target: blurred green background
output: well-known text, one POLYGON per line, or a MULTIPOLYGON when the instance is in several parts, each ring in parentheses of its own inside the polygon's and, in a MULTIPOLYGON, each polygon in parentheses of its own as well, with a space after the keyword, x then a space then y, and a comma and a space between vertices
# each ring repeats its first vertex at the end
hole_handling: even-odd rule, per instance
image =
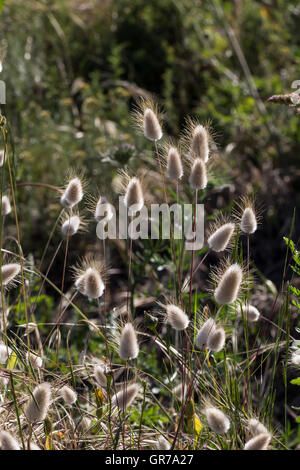
MULTIPOLYGON (((144 163, 145 150, 152 148, 132 126, 131 113, 137 95, 155 94, 164 111, 166 134, 178 139, 186 115, 196 116, 203 122, 210 122, 222 157, 225 183, 230 183, 230 198, 255 191, 264 210, 264 225, 254 244, 253 255, 266 276, 276 282, 280 280, 285 247, 281 237, 288 234, 294 207, 299 205, 299 117, 291 107, 266 103, 271 94, 292 93, 291 83, 300 78, 300 39, 299 28, 300 6, 298 1, 265 1, 243 0, 228 1, 164 0, 68 0, 37 1, 1 0, 1 55, 4 63, 1 78, 7 85, 7 103, 2 111, 10 122, 18 182, 48 182, 59 186, 63 184, 66 171, 71 167, 84 168, 91 192, 109 193, 112 177, 117 168, 127 166, 135 168, 144 163)), ((43 245, 58 213, 59 201, 53 191, 24 188, 18 194, 21 210, 21 226, 25 228, 23 238, 24 252, 40 256, 43 245)))

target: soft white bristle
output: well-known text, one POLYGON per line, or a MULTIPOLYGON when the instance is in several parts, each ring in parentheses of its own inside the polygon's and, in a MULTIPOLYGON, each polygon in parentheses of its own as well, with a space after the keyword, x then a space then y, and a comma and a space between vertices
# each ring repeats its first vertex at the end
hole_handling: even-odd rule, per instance
POLYGON ((242 280, 243 276, 242 270, 239 264, 234 264, 229 266, 223 274, 214 294, 216 300, 218 304, 223 305, 229 304, 235 301, 237 298, 242 280))
POLYGON ((5 194, 2 198, 2 216, 4 216, 8 215, 11 211, 11 205, 9 200, 7 196, 5 194))
POLYGON ((122 390, 113 395, 112 400, 111 399, 112 406, 116 406, 121 409, 124 410, 133 402, 137 395, 139 391, 140 387, 136 384, 130 384, 122 389, 122 390))
POLYGON ((198 158, 204 161, 206 163, 209 157, 209 140, 207 131, 205 127, 199 124, 195 127, 193 131, 190 152, 192 157, 194 158, 198 158))
POLYGON ((43 361, 41 357, 37 355, 30 352, 29 351, 29 355, 28 352, 26 356, 27 363, 31 362, 30 363, 33 368, 38 369, 42 367, 43 361))
POLYGON ((226 223, 218 228, 208 239, 208 244, 211 249, 216 252, 220 252, 226 249, 235 229, 235 225, 232 223, 226 223))
POLYGON ((75 403, 77 399, 77 395, 72 388, 71 388, 67 386, 63 386, 59 392, 60 397, 63 399, 66 404, 71 405, 75 403))
POLYGON ((102 367, 100 366, 95 366, 94 369, 94 375, 97 382, 101 387, 106 388, 107 386, 107 379, 106 375, 105 375, 102 367))
POLYGON ((238 310, 240 314, 243 312, 249 322, 254 322, 258 321, 260 317, 260 313, 258 309, 254 306, 250 304, 251 305, 245 305, 241 308, 240 306, 238 310))
POLYGON ((119 348, 119 355, 121 359, 126 361, 131 359, 135 359, 139 353, 139 347, 135 330, 131 323, 127 323, 124 327, 121 333, 120 343, 119 348))
POLYGON ((51 391, 50 384, 45 382, 39 385, 34 389, 32 398, 31 396, 25 411, 25 415, 30 422, 34 423, 42 421, 46 418, 47 412, 50 404, 51 396, 51 391))
POLYGON ((1 431, 0 434, 0 446, 1 450, 20 450, 20 447, 18 443, 14 437, 8 432, 4 431, 1 431))
POLYGON ((225 342, 225 332, 223 328, 216 328, 209 336, 207 342, 207 347, 210 351, 214 352, 218 352, 222 350, 224 346, 225 342))
POLYGON ((171 304, 166 306, 167 316, 167 321, 175 330, 180 331, 181 331, 187 328, 189 324, 189 320, 187 315, 178 306, 171 304))
POLYGON ((144 134, 146 138, 152 141, 156 141, 160 140, 163 134, 162 135, 162 130, 158 119, 156 115, 152 109, 148 108, 146 108, 144 112, 143 124, 144 134))
POLYGON ((141 210, 144 204, 144 200, 141 185, 139 179, 135 177, 133 177, 129 182, 126 191, 124 201, 125 205, 128 209, 128 211, 129 215, 133 215, 137 212, 141 210))
POLYGON ((267 450, 271 440, 271 435, 268 433, 261 433, 251 439, 247 441, 244 447, 244 450, 267 450))
POLYGON ((169 450, 171 446, 170 442, 162 436, 161 435, 158 439, 157 445, 157 449, 160 450, 169 450))
POLYGON ((198 158, 194 160, 191 170, 189 178, 189 183, 192 189, 197 190, 201 189, 205 189, 207 185, 207 176, 206 167, 204 161, 199 158, 198 158))
POLYGON ((6 344, 1 342, 0 345, 0 363, 3 364, 6 362, 12 351, 11 350, 6 344))
POLYGON ((70 208, 74 207, 76 205, 82 200, 83 196, 83 190, 81 180, 77 177, 71 180, 68 184, 61 198, 61 202, 63 206, 70 208))
POLYGON ((210 318, 205 321, 205 322, 197 334, 195 339, 195 343, 197 347, 202 349, 208 346, 207 345, 207 344, 210 333, 211 334, 215 331, 216 327, 215 321, 211 318, 210 318))
POLYGON ((252 434, 256 435, 260 434, 265 433, 267 434, 268 432, 267 428, 258 420, 254 418, 251 418, 249 421, 248 428, 249 426, 249 430, 252 434))
POLYGON ((254 211, 251 207, 246 207, 242 215, 240 226, 242 231, 247 234, 253 234, 257 229, 257 222, 254 211))
POLYGON ((183 174, 183 169, 181 160, 180 155, 176 147, 170 147, 167 157, 167 175, 169 179, 177 181, 178 180, 182 178, 183 174))
POLYGON ((216 408, 212 407, 205 409, 205 413, 208 423, 209 426, 212 431, 218 434, 222 434, 227 432, 229 430, 230 426, 230 422, 227 416, 220 410, 216 408))
POLYGON ((62 225, 61 229, 63 236, 67 237, 68 236, 72 236, 77 233, 78 230, 80 226, 80 218, 76 215, 74 216, 73 216, 64 221, 64 222, 62 225))

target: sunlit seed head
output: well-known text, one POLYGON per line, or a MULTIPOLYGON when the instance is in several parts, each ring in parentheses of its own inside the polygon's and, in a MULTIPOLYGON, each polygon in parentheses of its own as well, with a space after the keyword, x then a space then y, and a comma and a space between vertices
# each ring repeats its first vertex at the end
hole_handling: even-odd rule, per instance
POLYGON ((243 277, 242 267, 238 264, 233 264, 227 268, 223 274, 215 291, 214 294, 215 299, 219 305, 225 305, 229 304, 233 302, 237 299, 242 281, 243 277))
POLYGON ((33 392, 33 397, 30 396, 28 404, 25 411, 25 414, 28 420, 33 423, 43 421, 46 417, 50 403, 51 397, 51 389, 49 383, 42 383, 35 388, 33 392))
POLYGON ((208 338, 210 334, 211 334, 215 331, 216 327, 215 321, 211 318, 208 318, 202 326, 197 334, 195 339, 195 343, 198 348, 202 349, 207 347, 208 338))
POLYGON ((207 184, 207 174, 206 167, 204 161, 199 158, 197 158, 193 162, 189 178, 189 183, 191 188, 195 190, 204 189, 206 188, 207 184))
POLYGON ((96 207, 94 213, 94 217, 96 221, 104 221, 104 220, 108 222, 113 219, 114 214, 112 206, 109 202, 105 201, 102 201, 102 198, 100 197, 96 205, 96 207))
POLYGON ((161 435, 158 439, 157 445, 157 449, 160 450, 169 450, 171 448, 171 444, 170 443, 167 439, 162 436, 161 435))
POLYGON ((114 395, 113 396, 111 401, 112 405, 113 406, 117 406, 119 409, 124 410, 133 403, 140 389, 140 387, 136 384, 130 384, 125 387, 114 395))
POLYGON ((144 136, 148 139, 152 141, 157 141, 161 139, 163 134, 162 133, 161 125, 160 124, 157 116, 154 111, 150 108, 146 108, 144 111, 143 126, 144 136))
POLYGON ((190 153, 192 158, 200 158, 203 162, 207 162, 209 157, 209 137, 206 128, 202 125, 199 124, 194 127, 192 135, 191 142, 190 153))
POLYGON ((300 348, 299 350, 292 352, 291 357, 291 361, 292 365, 296 366, 300 366, 300 348))
POLYGON ((71 388, 67 386, 64 386, 60 389, 59 394, 62 399, 63 399, 66 404, 71 405, 75 403, 77 399, 77 395, 75 391, 71 388))
POLYGON ((222 350, 224 346, 225 342, 225 332, 223 328, 217 328, 208 336, 207 345, 207 349, 208 349, 213 352, 218 352, 222 350))
POLYGON ((166 306, 167 317, 167 321, 175 330, 179 331, 184 330, 188 327, 189 323, 189 321, 188 317, 182 309, 181 309, 177 306, 173 304, 170 304, 166 306))
POLYGON ((181 158, 179 153, 176 147, 170 147, 167 156, 167 168, 166 172, 169 179, 177 181, 182 178, 183 174, 183 168, 181 158))
POLYGON ((125 361, 137 358, 139 351, 139 347, 136 333, 132 323, 127 323, 124 327, 121 333, 119 348, 119 355, 121 359, 125 361))
POLYGON ((94 268, 89 268, 86 270, 85 277, 85 294, 90 298, 98 298, 102 296, 104 291, 104 287, 105 287, 102 279, 98 271, 94 268))
POLYGON ((4 149, 1 149, 0 152, 0 167, 2 167, 5 161, 5 153, 4 149))
POLYGON ((250 432, 254 435, 263 434, 261 433, 267 434, 268 432, 267 428, 258 420, 254 418, 252 418, 249 420, 248 427, 250 432))
POLYGON ((247 234, 253 234, 257 229, 257 222, 256 217, 254 211, 251 207, 246 207, 242 215, 240 225, 242 232, 243 232, 247 234))
POLYGON ((221 226, 212 233, 208 239, 208 244, 211 249, 216 252, 220 252, 225 250, 227 247, 233 234, 235 229, 235 225, 232 223, 227 223, 221 226))
POLYGON ((37 355, 30 352, 29 351, 29 355, 27 352, 26 359, 26 360, 29 365, 29 362, 34 369, 38 369, 42 367, 43 363, 43 361, 41 357, 37 355))
POLYGON ((106 388, 107 386, 107 378, 102 367, 100 366, 95 366, 94 369, 94 375, 97 382, 101 387, 106 388))
POLYGON ((6 362, 12 351, 6 344, 1 342, 0 345, 0 364, 4 364, 6 362))
POLYGON ((88 297, 93 299, 100 298, 103 294, 105 289, 103 267, 98 261, 88 258, 83 261, 83 268, 75 268, 75 286, 78 291, 82 294, 88 297))
POLYGON ((79 216, 75 215, 75 216, 70 217, 65 220, 62 225, 61 230, 64 237, 71 236, 75 235, 77 232, 80 226, 80 220, 79 216))
POLYGON ((227 416, 220 410, 216 408, 212 407, 209 407, 204 410, 207 420, 209 426, 212 431, 218 434, 223 434, 227 432, 229 430, 230 426, 230 422, 227 416))
POLYGON ((250 304, 251 305, 243 305, 241 309, 241 307, 239 307, 239 313, 243 313, 248 321, 250 322, 254 322, 258 321, 260 317, 260 313, 258 309, 254 306, 250 304))
POLYGON ((2 216, 4 216, 8 215, 11 211, 11 205, 9 200, 7 196, 5 194, 2 198, 2 216))
POLYGON ((14 280, 19 273, 21 269, 21 267, 19 264, 15 263, 9 263, 11 264, 2 265, 1 272, 2 270, 2 282, 4 286, 6 286, 13 280, 14 280))
POLYGON ((271 441, 271 435, 268 433, 261 433, 246 442, 245 447, 244 445, 244 450, 267 450, 268 447, 271 441))
POLYGON ((81 420, 78 425, 78 429, 82 432, 85 432, 91 427, 92 423, 91 419, 85 416, 81 419, 81 420))
POLYGON ((82 184, 81 180, 77 177, 75 177, 69 182, 61 198, 61 204, 65 207, 71 208, 78 204, 82 199, 83 197, 83 191, 82 184))
POLYGON ((1 431, 0 434, 0 446, 1 450, 20 450, 20 447, 18 443, 14 437, 8 432, 4 431, 1 431))
POLYGON ((124 202, 126 207, 128 208, 129 215, 133 215, 137 212, 141 210, 144 204, 144 201, 143 194, 140 181, 137 177, 132 177, 134 178, 131 178, 128 184, 125 194, 124 202))

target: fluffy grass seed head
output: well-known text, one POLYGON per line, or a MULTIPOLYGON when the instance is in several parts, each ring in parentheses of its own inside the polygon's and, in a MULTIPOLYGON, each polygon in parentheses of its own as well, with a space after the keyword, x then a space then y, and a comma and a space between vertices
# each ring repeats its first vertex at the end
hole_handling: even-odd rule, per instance
POLYGON ((2 149, 0 151, 0 167, 3 167, 5 160, 5 151, 6 150, 2 149))
POLYGON ((72 170, 68 178, 68 182, 65 187, 64 191, 61 197, 61 202, 62 206, 68 208, 72 208, 78 204, 82 199, 84 194, 84 190, 85 182, 82 174, 76 176, 72 170))
POLYGON ((0 364, 4 364, 6 362, 12 351, 5 343, 1 342, 0 345, 0 364))
POLYGON ((205 163, 202 159, 198 158, 196 158, 192 163, 192 164, 189 177, 189 183, 191 188, 195 190, 205 189, 207 185, 208 180, 207 179, 207 171, 205 163))
POLYGON ((161 139, 163 135, 162 131, 161 122, 161 114, 156 103, 151 99, 140 98, 138 101, 138 105, 135 110, 133 114, 135 122, 138 128, 142 128, 144 135, 148 140, 153 141, 157 141, 161 139))
POLYGON ((105 287, 105 274, 103 266, 100 262, 92 258, 88 257, 82 261, 81 266, 74 269, 75 273, 75 286, 80 293, 92 299, 100 298, 103 295, 105 287))
POLYGON ((212 140, 211 135, 209 128, 209 124, 205 126, 199 123, 199 121, 191 118, 187 118, 186 124, 183 137, 184 145, 187 154, 189 159, 193 160, 199 158, 205 163, 208 161, 210 152, 209 148, 212 140))
POLYGON ((100 387, 105 388, 107 387, 107 378, 102 367, 98 365, 97 364, 94 368, 94 376, 97 383, 100 387))
POLYGON ((71 405, 75 403, 77 399, 77 395, 75 391, 71 388, 65 385, 65 386, 62 387, 59 392, 59 395, 63 400, 66 404, 71 405))
POLYGON ((197 334, 195 339, 195 343, 198 348, 202 349, 207 348, 208 339, 211 334, 216 330, 216 325, 215 321, 211 318, 208 318, 203 324, 197 334))
POLYGON ((61 230, 63 237, 70 237, 76 234, 81 226, 82 226, 82 222, 79 216, 80 215, 73 215, 70 217, 65 217, 63 221, 61 226, 61 230))
POLYGON ((166 313, 166 317, 167 323, 169 323, 175 330, 180 331, 185 330, 188 326, 189 325, 189 321, 188 317, 184 311, 179 307, 174 304, 169 304, 165 307, 166 313))
POLYGON ((164 147, 163 156, 163 160, 165 164, 167 177, 172 181, 178 182, 182 177, 184 172, 183 171, 183 166, 179 149, 174 145, 167 143, 164 147))
POLYGON ((141 210, 144 204, 144 201, 142 189, 140 180, 136 177, 132 177, 129 182, 126 189, 124 200, 125 206, 127 207, 129 215, 133 215, 137 212, 141 210))
POLYGON ((169 450, 171 448, 171 444, 170 443, 165 437, 161 436, 158 439, 157 446, 157 450, 169 450))
POLYGON ((131 323, 127 323, 124 327, 121 332, 119 347, 119 355, 121 359, 126 361, 137 358, 139 351, 139 347, 136 333, 134 327, 131 323))
POLYGON ((43 382, 45 383, 40 384, 35 388, 27 406, 25 412, 26 417, 31 423, 35 423, 43 421, 46 417, 50 403, 51 397, 51 388, 49 383, 43 382))
POLYGON ((299 367, 300 365, 300 349, 298 349, 296 350, 291 352, 290 359, 290 363, 292 366, 299 367))
POLYGON ((29 362, 34 369, 38 369, 42 367, 43 363, 43 361, 41 357, 33 353, 29 352, 29 354, 27 351, 26 357, 26 361, 29 365, 29 362))
POLYGON ((253 435, 264 434, 262 433, 267 434, 269 433, 267 429, 259 420, 255 418, 251 418, 248 423, 248 427, 251 434, 253 435))
POLYGON ((251 322, 255 322, 259 320, 260 316, 260 313, 258 309, 254 306, 250 304, 251 305, 247 305, 239 306, 238 313, 241 314, 243 313, 246 317, 247 321, 251 322))
POLYGON ((240 199, 240 201, 236 203, 236 209, 234 210, 234 214, 237 220, 240 225, 240 228, 242 232, 248 235, 255 233, 257 227, 260 222, 261 218, 261 210, 257 209, 254 197, 245 196, 240 199))
POLYGON ((183 381, 176 386, 174 387, 172 391, 175 396, 178 400, 182 402, 186 399, 187 391, 188 391, 187 388, 186 384, 183 381))
POLYGON ((126 408, 132 404, 136 397, 139 392, 140 388, 138 384, 134 383, 128 385, 114 395, 113 396, 111 400, 112 406, 116 406, 122 410, 126 410, 126 408))
POLYGON ((4 216, 8 215, 11 211, 11 205, 9 199, 5 194, 2 198, 2 216, 4 216))
POLYGON ((226 218, 217 218, 211 226, 209 235, 208 240, 208 244, 211 250, 217 252, 221 252, 227 249, 229 245, 235 230, 235 224, 232 222, 225 222, 226 218))
POLYGON ((216 301, 219 305, 227 305, 232 303, 236 301, 240 292, 244 277, 244 273, 243 268, 239 263, 229 264, 229 260, 226 260, 217 271, 214 271, 212 276, 214 280, 218 284, 214 292, 214 296, 216 301))
POLYGON ((0 433, 0 446, 1 450, 20 450, 20 447, 17 441, 16 440, 9 432, 2 430, 0 433))
POLYGON ((223 434, 227 432, 229 430, 230 426, 230 422, 227 416, 220 410, 214 407, 209 407, 204 410, 207 420, 209 426, 212 431, 218 434, 223 434))
POLYGON ((208 337, 207 342, 207 349, 213 352, 218 352, 222 350, 224 346, 226 337, 224 329, 221 326, 220 328, 216 328, 208 337))
POLYGON ((244 450, 267 450, 271 440, 271 435, 268 433, 260 433, 251 439, 247 441, 244 447, 244 450))
POLYGON ((93 211, 95 220, 98 222, 100 221, 104 221, 108 222, 113 219, 114 213, 112 209, 112 206, 104 197, 100 196, 99 197, 94 206, 94 210, 93 211))
POLYGON ((2 273, 2 282, 4 286, 6 286, 17 277, 20 272, 21 268, 20 264, 16 263, 11 263, 3 265, 2 265, 1 269, 2 273))

